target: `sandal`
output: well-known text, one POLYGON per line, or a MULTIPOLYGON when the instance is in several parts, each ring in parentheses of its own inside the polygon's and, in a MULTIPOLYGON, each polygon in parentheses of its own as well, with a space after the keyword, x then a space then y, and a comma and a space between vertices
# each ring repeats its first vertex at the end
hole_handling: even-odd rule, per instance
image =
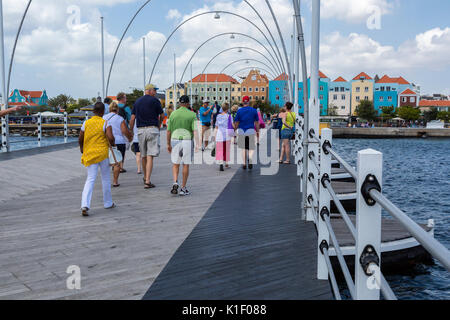
POLYGON ((283 162, 283 164, 287 164, 287 165, 291 164, 290 160, 288 163, 288 161, 284 161, 286 162, 283 162))
POLYGON ((113 185, 113 188, 117 188, 120 187, 120 184, 117 184, 113 185))
POLYGON ((151 189, 156 187, 154 184, 150 183, 145 183, 145 189, 151 189))
POLYGON ((128 171, 124 169, 122 169, 121 168, 120 173, 125 173, 128 171))

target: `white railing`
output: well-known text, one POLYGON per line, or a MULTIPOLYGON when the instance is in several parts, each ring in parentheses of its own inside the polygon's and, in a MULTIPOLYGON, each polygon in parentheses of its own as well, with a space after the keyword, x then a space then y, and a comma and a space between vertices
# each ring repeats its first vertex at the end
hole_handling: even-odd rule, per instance
MULTIPOLYGON (((381 271, 381 212, 383 208, 401 223, 423 247, 450 272, 450 251, 446 248, 391 202, 382 193, 382 153, 371 149, 359 151, 356 170, 349 164, 333 149, 332 130, 323 128, 320 139, 311 129, 307 137, 302 136, 298 130, 293 150, 298 168, 302 173, 303 184, 308 186, 307 191, 304 195, 304 209, 307 213, 307 220, 315 222, 318 235, 317 256, 317 278, 323 280, 330 280, 333 292, 337 300, 342 300, 330 259, 329 252, 330 243, 332 243, 339 265, 352 298, 356 300, 379 300, 381 293, 386 300, 395 300, 396 296, 391 289, 381 271), (331 183, 332 177, 331 171, 332 163, 338 163, 356 180, 356 227, 353 223, 335 191, 331 183), (348 267, 331 222, 330 211, 331 200, 333 200, 348 230, 355 242, 355 258, 354 281, 351 271, 348 267), (304 160, 300 159, 300 152, 307 156, 309 166, 303 166, 304 160)), ((302 124, 301 119, 296 124, 302 124)))

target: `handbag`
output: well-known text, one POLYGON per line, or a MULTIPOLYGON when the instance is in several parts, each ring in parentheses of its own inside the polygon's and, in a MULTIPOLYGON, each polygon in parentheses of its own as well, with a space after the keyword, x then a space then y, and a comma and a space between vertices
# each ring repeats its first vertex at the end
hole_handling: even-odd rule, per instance
POLYGON ((124 160, 123 159, 121 152, 116 148, 118 147, 112 147, 110 144, 109 149, 109 161, 110 165, 117 165, 124 160))
MULTIPOLYGON (((290 140, 294 140, 296 139, 295 132, 295 119, 294 121, 294 127, 291 129, 293 132, 291 136, 290 140)), ((289 113, 289 116, 290 114, 292 118, 292 116, 291 114, 293 113, 289 113)))
POLYGON ((258 116, 260 128, 263 129, 266 127, 265 123, 260 112, 258 110, 258 116))

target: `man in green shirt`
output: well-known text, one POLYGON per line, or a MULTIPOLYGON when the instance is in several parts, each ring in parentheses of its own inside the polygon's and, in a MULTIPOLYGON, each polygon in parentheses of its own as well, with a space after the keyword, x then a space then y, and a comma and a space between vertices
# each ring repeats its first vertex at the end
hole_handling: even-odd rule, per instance
POLYGON ((179 193, 182 196, 191 195, 186 186, 189 175, 189 168, 193 161, 194 153, 194 138, 196 146, 195 152, 198 152, 198 147, 197 118, 195 113, 189 110, 190 101, 188 96, 185 95, 180 98, 180 108, 173 112, 168 120, 167 133, 167 141, 168 151, 171 155, 171 158, 173 165, 172 169, 174 182, 171 192, 173 195, 177 195, 179 189, 178 178, 181 164, 183 164, 183 181, 181 189, 179 193))

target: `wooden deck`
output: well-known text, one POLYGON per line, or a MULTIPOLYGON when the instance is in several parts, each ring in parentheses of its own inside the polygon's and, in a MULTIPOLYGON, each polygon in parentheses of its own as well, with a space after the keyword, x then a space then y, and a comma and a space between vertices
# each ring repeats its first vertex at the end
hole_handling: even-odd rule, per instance
POLYGON ((314 224, 302 221, 299 208, 301 196, 295 166, 282 166, 277 176, 261 176, 257 169, 252 172, 240 170, 234 177, 189 236, 175 254, 144 297, 149 300, 177 300, 181 299, 196 300, 259 300, 263 299, 276 300, 306 300, 333 299, 328 281, 320 281, 316 279, 317 253, 317 237, 314 224))

